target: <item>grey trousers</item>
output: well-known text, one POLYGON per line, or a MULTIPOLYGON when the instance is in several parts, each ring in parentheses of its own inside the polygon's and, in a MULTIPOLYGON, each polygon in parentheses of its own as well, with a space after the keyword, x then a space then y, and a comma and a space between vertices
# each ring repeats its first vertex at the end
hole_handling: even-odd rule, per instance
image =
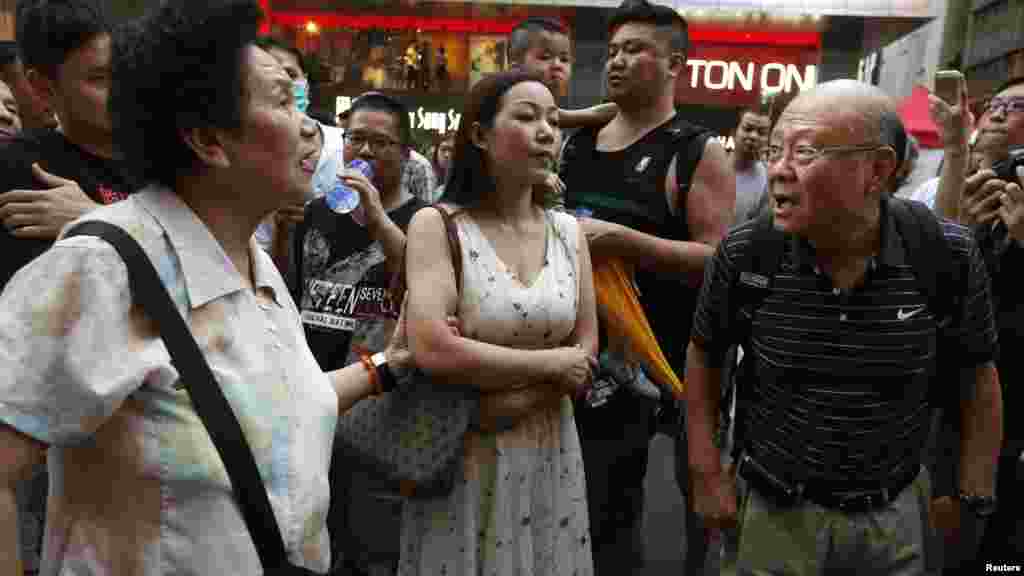
POLYGON ((861 514, 849 514, 807 502, 782 508, 752 489, 746 491, 739 513, 739 547, 736 573, 743 576, 823 576, 828 575, 917 576, 929 573, 928 548, 926 544, 932 533, 927 510, 931 495, 929 475, 923 469, 917 478, 884 508, 861 514))

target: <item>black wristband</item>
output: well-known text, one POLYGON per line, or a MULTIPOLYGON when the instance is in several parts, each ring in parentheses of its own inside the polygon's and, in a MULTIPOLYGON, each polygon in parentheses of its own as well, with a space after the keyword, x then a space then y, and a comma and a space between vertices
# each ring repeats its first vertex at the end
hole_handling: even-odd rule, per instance
POLYGON ((392 391, 396 388, 397 380, 393 372, 390 368, 384 353, 380 352, 375 354, 371 357, 372 362, 376 368, 378 379, 381 385, 382 392, 387 393, 392 391))
POLYGON ((960 502, 978 518, 988 518, 996 511, 997 505, 996 497, 971 494, 960 491, 958 495, 960 502))

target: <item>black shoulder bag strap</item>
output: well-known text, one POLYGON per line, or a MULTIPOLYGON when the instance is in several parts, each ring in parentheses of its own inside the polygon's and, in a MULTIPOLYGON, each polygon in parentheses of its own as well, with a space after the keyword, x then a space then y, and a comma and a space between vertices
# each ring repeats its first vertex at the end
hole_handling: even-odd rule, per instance
POLYGON ((737 279, 734 292, 737 298, 727 306, 731 318, 726 321, 739 323, 738 340, 744 347, 744 357, 736 371, 736 417, 734 421, 734 439, 733 458, 737 460, 744 447, 744 418, 750 391, 744 389, 757 377, 755 352, 752 348, 752 333, 754 316, 768 294, 774 281, 784 251, 786 238, 785 234, 775 228, 772 212, 764 212, 757 218, 749 245, 736 262, 737 279))
MULTIPOLYGON (((937 346, 942 347, 946 344, 943 332, 956 314, 966 295, 965 281, 967 277, 962 271, 944 234, 939 220, 923 203, 897 198, 888 199, 888 206, 892 213, 899 233, 902 239, 920 291, 926 298, 931 309, 937 320, 937 346)), ((931 386, 931 400, 938 403, 940 408, 952 401, 959 405, 959 397, 948 399, 936 395, 945 387, 931 386)), ((932 369, 932 378, 946 373, 937 365, 944 358, 956 358, 957 354, 950 354, 938 349, 936 364, 932 369)))
POLYGON ((586 172, 590 163, 595 161, 596 153, 596 141, 598 133, 602 127, 585 127, 578 130, 568 138, 561 152, 560 162, 561 176, 567 187, 564 197, 566 206, 575 205, 576 200, 574 192, 589 188, 586 172))
POLYGON ((127 232, 116 226, 102 221, 88 221, 75 226, 65 236, 97 236, 112 245, 126 264, 133 300, 156 325, 197 413, 208 432, 229 476, 235 496, 266 575, 313 575, 318 573, 289 563, 283 540, 261 476, 241 427, 184 319, 175 305, 152 263, 137 242, 127 232))
POLYGON ((939 410, 938 416, 933 422, 933 445, 928 447, 935 455, 929 458, 929 469, 932 475, 933 492, 937 495, 953 495, 957 486, 959 443, 961 425, 959 405, 960 401, 960 372, 955 363, 959 355, 954 351, 959 342, 944 335, 945 328, 957 313, 966 295, 967 272, 961 269, 961 264, 954 259, 952 249, 945 237, 940 221, 924 204, 914 201, 893 198, 888 204, 900 233, 920 291, 927 298, 929 305, 937 319, 936 361, 931 369, 928 393, 932 407, 939 410), (945 361, 952 362, 951 370, 940 364, 945 361))
POLYGON ((898 198, 890 198, 887 205, 892 212, 898 231, 903 241, 920 290, 927 298, 934 314, 942 321, 948 320, 955 313, 960 300, 959 296, 962 282, 960 271, 950 246, 946 239, 939 220, 926 205, 915 201, 898 198))
MULTIPOLYGON (((693 176, 705 150, 707 142, 712 135, 710 131, 682 121, 676 123, 677 136, 676 143, 676 184, 679 189, 679 195, 680 201, 685 198, 692 183, 693 176)), ((678 209, 680 215, 686 212, 682 209, 678 209)))

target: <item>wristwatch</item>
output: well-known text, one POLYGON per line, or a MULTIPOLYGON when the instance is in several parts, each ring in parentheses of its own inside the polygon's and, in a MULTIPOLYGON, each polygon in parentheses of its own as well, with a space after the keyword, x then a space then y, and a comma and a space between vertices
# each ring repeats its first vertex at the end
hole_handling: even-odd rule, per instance
POLYGON ((996 511, 997 505, 997 499, 993 496, 983 496, 966 493, 960 490, 958 497, 961 503, 978 518, 988 518, 996 511))
POLYGON ((386 356, 384 352, 378 352, 369 357, 371 362, 376 370, 378 378, 381 384, 381 388, 384 393, 389 392, 395 389, 397 381, 395 376, 388 364, 386 356))

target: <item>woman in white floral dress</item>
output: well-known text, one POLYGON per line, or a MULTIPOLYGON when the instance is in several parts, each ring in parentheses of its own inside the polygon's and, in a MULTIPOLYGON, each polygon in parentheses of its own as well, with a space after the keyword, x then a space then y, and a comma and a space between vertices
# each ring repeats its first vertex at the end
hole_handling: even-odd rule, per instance
POLYGON ((463 266, 461 282, 455 279, 443 222, 436 210, 421 210, 410 223, 407 266, 409 341, 417 365, 434 376, 479 389, 481 429, 467 435, 463 477, 446 498, 407 501, 404 511, 399 574, 404 576, 451 575, 488 575, 585 576, 593 574, 583 464, 569 394, 581 394, 592 381, 597 340, 597 325, 588 249, 574 217, 535 205, 531 188, 548 178, 561 141, 554 98, 545 86, 527 74, 512 72, 487 77, 474 87, 460 127, 446 199, 460 238, 463 266), (457 337, 447 330, 446 316, 458 315, 463 333, 457 337))

